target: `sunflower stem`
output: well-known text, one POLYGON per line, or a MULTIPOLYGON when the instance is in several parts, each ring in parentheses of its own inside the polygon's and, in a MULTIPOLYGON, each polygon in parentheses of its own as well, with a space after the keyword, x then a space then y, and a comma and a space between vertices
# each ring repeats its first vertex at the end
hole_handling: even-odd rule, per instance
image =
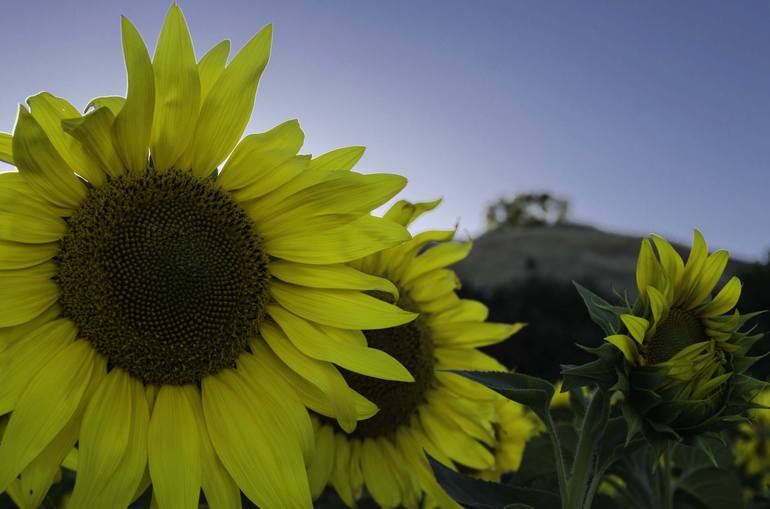
POLYGON ((577 447, 568 486, 567 496, 565 505, 565 509, 583 509, 595 463, 597 445, 604 434, 609 416, 609 399, 606 393, 597 389, 593 394, 581 426, 577 447))
POLYGON ((559 487, 562 504, 565 504, 567 499, 567 489, 568 483, 564 459, 561 450, 561 444, 559 439, 551 416, 546 414, 547 420, 545 423, 547 431, 551 440, 554 453, 556 467, 559 487))

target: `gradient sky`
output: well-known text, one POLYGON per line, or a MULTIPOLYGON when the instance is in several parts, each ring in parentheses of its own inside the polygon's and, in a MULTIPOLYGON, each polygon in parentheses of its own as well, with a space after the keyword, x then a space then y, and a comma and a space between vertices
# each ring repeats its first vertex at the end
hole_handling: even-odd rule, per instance
MULTIPOLYGON (((410 178, 404 197, 420 201, 444 196, 444 206, 418 222, 417 227, 447 227, 459 220, 461 229, 475 235, 483 232, 485 206, 499 197, 529 190, 547 190, 571 199, 573 218, 613 230, 640 233, 655 232, 689 243, 693 226, 701 229, 712 247, 729 248, 735 255, 764 260, 770 247, 770 55, 770 1, 725 2, 689 1, 666 2, 404 1, 285 1, 181 1, 200 55, 221 39, 229 38, 238 49, 267 22, 275 24, 272 58, 261 82, 249 131, 261 132, 285 120, 298 117, 306 134, 305 152, 317 154, 345 145, 367 145, 359 171, 395 171, 410 178)), ((12 131, 19 102, 45 89, 82 108, 94 96, 124 94, 125 80, 119 34, 119 14, 125 14, 139 27, 152 53, 169 1, 60 1, 4 0, 0 22, 0 131, 12 131)))

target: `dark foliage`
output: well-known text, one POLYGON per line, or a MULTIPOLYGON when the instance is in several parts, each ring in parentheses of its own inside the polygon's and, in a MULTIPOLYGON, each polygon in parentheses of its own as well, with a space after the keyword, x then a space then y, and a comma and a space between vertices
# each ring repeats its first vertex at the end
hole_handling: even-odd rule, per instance
MULTIPOLYGON (((766 263, 762 264, 757 263, 738 275, 743 283, 742 294, 738 308, 742 312, 765 311, 770 310, 770 254, 766 263)), ((770 376, 770 355, 761 360, 751 368, 752 375, 761 380, 768 380, 770 376)), ((753 324, 757 324, 757 332, 770 332, 770 313, 765 313, 754 319, 753 324)), ((770 337, 756 343, 751 352, 752 355, 760 355, 770 352, 770 337)))
MULTIPOLYGON (((460 293, 462 297, 481 301, 490 308, 490 321, 505 322, 527 322, 527 326, 509 340, 485 349, 509 368, 515 369, 519 372, 552 380, 560 378, 560 364, 565 362, 580 364, 591 360, 591 356, 575 345, 597 346, 601 344, 603 336, 602 330, 592 322, 578 293, 572 284, 534 277, 520 283, 499 288, 492 292, 480 292, 469 286, 464 287, 460 293)), ((590 287, 591 281, 580 282, 590 287)))

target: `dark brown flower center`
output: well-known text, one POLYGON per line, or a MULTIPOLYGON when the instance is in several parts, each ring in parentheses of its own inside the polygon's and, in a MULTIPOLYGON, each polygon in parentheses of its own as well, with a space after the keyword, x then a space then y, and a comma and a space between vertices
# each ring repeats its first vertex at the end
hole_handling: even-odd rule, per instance
POLYGON ((148 384, 176 384, 197 383, 205 376, 234 365, 236 357, 245 350, 253 322, 261 318, 267 296, 267 259, 262 242, 245 211, 211 180, 195 178, 188 172, 172 170, 164 173, 149 171, 139 176, 125 176, 114 179, 101 188, 93 189, 69 222, 69 231, 61 242, 56 279, 61 290, 60 301, 64 314, 73 320, 81 337, 88 340, 113 366, 120 367, 148 384))
POLYGON ((708 339, 701 320, 693 314, 680 308, 674 307, 669 310, 668 316, 659 323, 653 336, 644 342, 644 354, 647 361, 651 364, 655 364, 667 361, 679 352, 690 345, 704 341, 708 339))
MULTIPOLYGON (((434 347, 427 327, 421 315, 417 320, 401 326, 364 332, 370 347, 385 351, 399 361, 415 378, 414 382, 399 382, 382 380, 343 370, 343 375, 351 388, 355 390, 376 404, 380 409, 376 415, 369 419, 359 422, 354 435, 361 437, 375 437, 389 434, 408 422, 419 406, 425 402, 425 396, 432 384, 434 377, 434 347)), ((404 309, 415 311, 415 307, 405 297, 397 304, 404 309)), ((388 299, 377 292, 380 298, 388 299)))

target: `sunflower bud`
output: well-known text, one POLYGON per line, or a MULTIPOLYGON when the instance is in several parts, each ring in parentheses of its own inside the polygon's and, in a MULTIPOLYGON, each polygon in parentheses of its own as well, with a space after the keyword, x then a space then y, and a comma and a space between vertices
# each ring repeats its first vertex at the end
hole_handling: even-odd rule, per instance
POLYGON ((722 250, 709 254, 701 233, 695 230, 692 249, 686 263, 665 239, 654 235, 642 241, 636 275, 639 297, 633 305, 611 306, 595 295, 578 287, 595 322, 602 326, 607 334, 605 340, 616 348, 605 346, 593 350, 600 358, 585 365, 564 369, 567 386, 583 385, 589 382, 602 383, 622 393, 624 414, 629 424, 629 439, 640 430, 652 442, 691 439, 703 433, 717 430, 737 418, 753 405, 752 400, 763 384, 744 372, 759 358, 747 356, 748 349, 763 335, 741 330, 745 323, 757 313, 741 315, 735 308, 741 294, 741 281, 735 276, 714 294, 727 264, 729 254, 722 250))

